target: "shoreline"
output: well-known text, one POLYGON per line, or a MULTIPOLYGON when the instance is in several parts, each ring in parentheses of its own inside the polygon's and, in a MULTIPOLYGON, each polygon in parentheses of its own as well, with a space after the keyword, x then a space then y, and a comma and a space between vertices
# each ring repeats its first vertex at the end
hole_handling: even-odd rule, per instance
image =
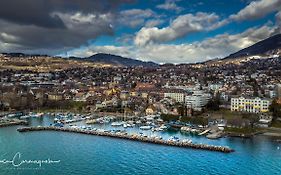
POLYGON ((224 146, 219 146, 203 144, 199 144, 189 143, 179 142, 169 141, 153 138, 143 137, 136 135, 131 135, 105 132, 93 131, 79 129, 67 128, 62 128, 50 126, 48 127, 37 126, 39 127, 30 127, 18 128, 17 131, 20 132, 42 131, 53 131, 68 132, 84 134, 90 135, 103 136, 107 137, 123 139, 142 142, 157 144, 162 145, 179 147, 197 149, 220 152, 225 153, 229 153, 234 152, 234 150, 228 147, 224 146))

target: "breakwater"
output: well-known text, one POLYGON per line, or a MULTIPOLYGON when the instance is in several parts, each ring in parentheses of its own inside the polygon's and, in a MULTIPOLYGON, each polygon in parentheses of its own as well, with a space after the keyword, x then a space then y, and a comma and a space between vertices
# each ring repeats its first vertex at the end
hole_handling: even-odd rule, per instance
POLYGON ((150 137, 145 137, 138 135, 130 135, 126 133, 117 133, 98 131, 88 130, 72 128, 58 127, 50 126, 46 127, 40 126, 36 126, 38 127, 29 127, 19 128, 16 130, 20 132, 39 131, 57 131, 68 132, 86 134, 90 135, 103 136, 115 138, 125 139, 128 140, 137 141, 156 144, 171 146, 181 147, 186 148, 200 149, 204 150, 221 152, 225 153, 229 153, 234 151, 234 150, 228 147, 223 146, 219 146, 203 144, 187 143, 188 142, 175 141, 163 140, 158 138, 150 137))
POLYGON ((20 120, 18 121, 7 121, 3 123, 0 123, 0 127, 4 127, 18 125, 28 125, 28 123, 29 122, 20 120))

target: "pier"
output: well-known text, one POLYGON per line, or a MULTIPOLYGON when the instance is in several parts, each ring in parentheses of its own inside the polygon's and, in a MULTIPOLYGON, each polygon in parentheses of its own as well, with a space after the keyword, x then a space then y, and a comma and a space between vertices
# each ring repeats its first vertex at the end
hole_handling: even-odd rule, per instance
POLYGON ((160 138, 145 137, 138 135, 130 135, 126 133, 117 133, 98 131, 88 130, 73 128, 58 127, 50 126, 38 126, 36 127, 28 127, 18 128, 17 131, 20 132, 41 131, 57 131, 68 132, 84 134, 100 136, 104 136, 108 137, 124 139, 128 140, 137 141, 156 144, 163 145, 179 147, 188 148, 199 149, 204 150, 221 152, 225 153, 229 153, 234 152, 234 150, 228 147, 224 146, 219 146, 203 144, 188 143, 179 141, 178 142, 174 141, 170 141, 159 139, 160 138))

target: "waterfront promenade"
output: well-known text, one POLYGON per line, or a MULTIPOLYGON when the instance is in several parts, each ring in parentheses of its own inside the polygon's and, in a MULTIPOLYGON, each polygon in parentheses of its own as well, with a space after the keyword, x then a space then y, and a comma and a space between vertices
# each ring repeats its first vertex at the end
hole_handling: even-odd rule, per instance
POLYGON ((199 149, 211 151, 214 151, 226 153, 230 153, 234 151, 234 150, 228 147, 222 146, 209 145, 205 144, 201 144, 189 143, 181 141, 175 141, 163 140, 158 138, 152 137, 145 137, 138 135, 129 135, 126 133, 116 133, 100 131, 87 130, 74 128, 57 127, 51 126, 46 126, 48 127, 42 126, 38 126, 36 127, 30 127, 18 128, 17 130, 20 132, 41 131, 55 131, 68 132, 86 134, 90 135, 103 136, 122 139, 137 141, 156 144, 171 146, 186 148, 199 149))

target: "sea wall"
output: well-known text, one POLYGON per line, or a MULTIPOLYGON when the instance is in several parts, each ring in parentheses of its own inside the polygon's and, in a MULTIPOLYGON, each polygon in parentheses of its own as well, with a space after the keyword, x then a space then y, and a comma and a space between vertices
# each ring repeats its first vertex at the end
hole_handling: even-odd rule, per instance
POLYGON ((28 125, 28 122, 26 121, 9 121, 11 122, 8 121, 4 123, 2 123, 1 122, 0 127, 4 127, 18 125, 28 125))
POLYGON ((90 135, 103 136, 117 138, 129 140, 145 142, 150 143, 163 145, 180 147, 187 148, 200 149, 204 150, 221 152, 225 153, 229 153, 234 151, 234 150, 228 147, 211 145, 203 144, 187 143, 183 142, 169 141, 156 138, 145 137, 137 135, 129 135, 125 133, 116 133, 106 132, 87 130, 70 128, 60 127, 49 126, 47 127, 39 126, 37 127, 28 127, 20 128, 16 129, 20 132, 39 131, 57 131, 68 132, 86 134, 90 135))

